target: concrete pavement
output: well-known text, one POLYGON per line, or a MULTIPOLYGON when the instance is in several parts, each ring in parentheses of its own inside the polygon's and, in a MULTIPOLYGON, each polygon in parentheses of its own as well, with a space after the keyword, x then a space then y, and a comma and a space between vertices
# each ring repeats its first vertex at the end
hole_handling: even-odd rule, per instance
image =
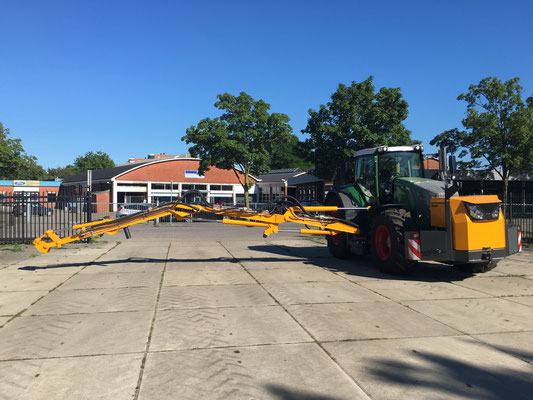
POLYGON ((261 229, 220 226, 206 223, 156 227, 146 225, 132 228, 133 239, 126 241, 122 235, 106 236, 90 245, 68 245, 42 256, 30 249, 13 256, 2 250, 0 278, 0 399, 305 399, 531 399, 533 389, 533 252, 523 252, 501 262, 496 269, 485 274, 468 274, 435 264, 424 263, 418 272, 408 277, 393 277, 381 274, 366 260, 337 260, 330 257, 325 245, 284 232, 262 240, 261 229))

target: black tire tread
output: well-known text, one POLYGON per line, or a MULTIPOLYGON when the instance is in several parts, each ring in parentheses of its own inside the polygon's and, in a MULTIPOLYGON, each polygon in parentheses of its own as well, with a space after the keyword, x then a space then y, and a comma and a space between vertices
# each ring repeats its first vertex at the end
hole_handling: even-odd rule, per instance
POLYGON ((415 270, 418 264, 413 261, 407 260, 405 256, 404 245, 404 234, 407 229, 411 227, 412 223, 410 213, 404 209, 390 208, 383 211, 374 217, 371 230, 370 241, 372 250, 371 252, 373 260, 379 267, 381 272, 395 275, 412 273, 415 270), (391 239, 391 256, 388 261, 384 262, 378 257, 374 247, 374 242, 375 232, 381 220, 385 224, 389 221, 392 226, 391 239))
MULTIPOLYGON (((326 237, 327 242, 327 246, 330 254, 336 258, 343 259, 350 258, 351 254, 347 242, 347 233, 340 233, 341 237, 341 242, 338 246, 334 244, 329 236, 326 237)), ((326 205, 329 205, 343 207, 341 199, 336 196, 331 196, 326 199, 326 205)), ((339 218, 345 218, 345 214, 344 211, 339 211, 339 218)))

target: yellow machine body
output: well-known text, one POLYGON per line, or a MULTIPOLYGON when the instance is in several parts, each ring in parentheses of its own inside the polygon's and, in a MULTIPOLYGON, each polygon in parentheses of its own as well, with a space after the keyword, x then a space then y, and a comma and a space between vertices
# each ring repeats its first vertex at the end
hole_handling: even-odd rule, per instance
MULTIPOLYGON (((465 202, 473 204, 501 203, 497 195, 477 195, 475 196, 462 196, 450 198, 450 207, 453 235, 453 249, 457 251, 471 251, 487 249, 500 249, 506 247, 505 230, 505 220, 500 209, 498 220, 486 220, 480 221, 471 219, 466 208, 465 202)), ((431 226, 439 228, 446 228, 445 202, 445 198, 433 198, 431 201, 431 226)))

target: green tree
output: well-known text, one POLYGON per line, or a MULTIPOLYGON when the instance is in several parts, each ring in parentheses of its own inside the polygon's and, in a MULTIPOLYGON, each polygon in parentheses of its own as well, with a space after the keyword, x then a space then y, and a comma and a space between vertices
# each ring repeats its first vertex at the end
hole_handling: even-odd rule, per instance
POLYGON ((320 106, 319 111, 309 110, 309 119, 306 127, 302 132, 311 135, 305 144, 310 152, 311 161, 315 164, 315 174, 321 178, 328 179, 335 177, 337 183, 343 183, 352 181, 354 176, 352 159, 355 152, 361 149, 383 145, 391 146, 412 144, 410 133, 402 123, 408 115, 408 104, 403 98, 399 88, 381 88, 376 94, 373 82, 373 77, 371 76, 361 83, 354 82, 349 86, 340 84, 328 103, 320 106))
POLYGON ((455 143, 455 148, 460 149, 459 158, 469 155, 475 166, 494 170, 501 178, 504 184, 503 193, 503 202, 507 202, 508 183, 511 175, 526 172, 531 172, 533 168, 533 113, 533 97, 529 97, 525 103, 522 99, 523 88, 519 84, 519 78, 514 78, 504 82, 494 77, 483 78, 477 85, 470 85, 468 92, 458 95, 457 100, 467 102, 466 117, 461 121, 466 131, 460 131, 456 129, 444 132, 433 139, 431 145, 443 141, 450 143, 455 143))
POLYGON ((314 164, 306 160, 306 158, 304 143, 299 141, 298 136, 291 134, 286 141, 280 141, 273 144, 270 163, 270 169, 298 168, 302 170, 309 170, 314 164))
POLYGON ((189 151, 192 155, 201 159, 198 173, 203 173, 208 170, 210 166, 228 170, 233 170, 244 190, 245 206, 249 208, 249 191, 253 183, 248 175, 261 173, 268 169, 274 143, 287 142, 292 129, 288 123, 289 119, 287 115, 278 113, 269 113, 270 105, 262 100, 256 101, 245 92, 241 92, 239 96, 234 96, 227 93, 217 96, 218 101, 213 105, 223 112, 221 116, 213 119, 207 118, 200 121, 197 126, 192 126, 186 130, 186 135, 181 138, 188 144, 193 144, 189 151), (239 171, 243 174, 242 179, 239 171))
MULTIPOLYGON (((455 155, 460 149, 460 143, 461 139, 465 134, 465 132, 455 128, 453 129, 444 131, 436 136, 430 141, 430 145, 446 148, 447 153, 451 155, 455 155)), ((457 168, 464 171, 473 169, 477 169, 481 168, 481 163, 477 160, 457 160, 457 168)), ((488 171, 481 175, 484 177, 488 177, 488 171)))
POLYGON ((36 157, 26 154, 22 145, 20 139, 10 137, 10 130, 6 128, 0 122, 0 179, 34 179, 36 180, 47 179, 46 171, 37 163, 36 157))
POLYGON ((66 178, 75 175, 76 173, 73 166, 69 164, 70 165, 68 165, 64 167, 59 166, 54 168, 49 168, 47 169, 47 173, 50 177, 51 178, 66 178))
POLYGON ((75 173, 79 173, 84 172, 88 170, 96 170, 100 169, 111 168, 115 166, 115 164, 109 155, 101 151, 97 151, 96 153, 89 151, 85 155, 77 157, 74 162, 73 166, 75 173))

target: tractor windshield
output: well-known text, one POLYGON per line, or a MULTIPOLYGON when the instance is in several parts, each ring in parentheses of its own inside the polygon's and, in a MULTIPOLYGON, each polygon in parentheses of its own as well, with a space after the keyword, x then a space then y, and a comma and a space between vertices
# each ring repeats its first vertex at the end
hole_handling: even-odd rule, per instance
POLYGON ((421 178, 423 177, 423 173, 420 154, 416 152, 391 152, 389 153, 385 153, 379 156, 379 173, 387 175, 388 174, 394 177, 414 177, 421 178))
POLYGON ((390 152, 379 155, 378 160, 378 173, 379 191, 380 203, 385 203, 392 200, 390 198, 392 194, 392 187, 394 179, 401 177, 406 177, 423 178, 424 176, 420 153, 416 152, 390 152))

